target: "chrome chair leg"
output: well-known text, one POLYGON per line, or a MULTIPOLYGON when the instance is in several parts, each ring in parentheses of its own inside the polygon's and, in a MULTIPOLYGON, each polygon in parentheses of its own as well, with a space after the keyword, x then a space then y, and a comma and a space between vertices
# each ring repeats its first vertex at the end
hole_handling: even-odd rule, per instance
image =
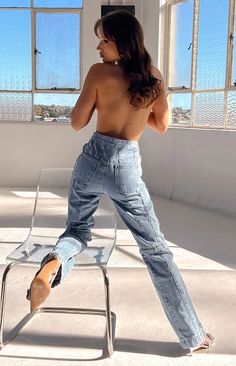
POLYGON ((107 346, 109 357, 111 357, 113 353, 113 343, 112 324, 112 317, 110 299, 110 295, 109 278, 107 269, 105 266, 101 266, 103 267, 100 267, 102 271, 104 279, 105 301, 106 305, 106 320, 107 340, 107 346))
POLYGON ((0 305, 0 350, 8 343, 16 337, 19 333, 22 328, 32 319, 34 315, 41 312, 60 313, 86 314, 97 315, 102 315, 106 317, 106 327, 107 345, 107 349, 109 357, 111 357, 113 353, 113 320, 115 329, 115 321, 116 315, 111 311, 110 296, 109 279, 108 272, 106 266, 99 266, 103 273, 105 296, 105 310, 91 309, 65 308, 48 308, 46 307, 40 308, 33 312, 26 315, 10 332, 5 340, 3 339, 4 333, 4 326, 5 304, 6 294, 7 276, 11 269, 16 263, 11 262, 4 271, 2 278, 1 294, 0 305))
POLYGON ((12 267, 16 264, 15 262, 11 262, 6 268, 3 274, 2 279, 1 293, 0 308, 0 351, 7 344, 11 341, 18 335, 20 331, 29 321, 33 317, 34 313, 30 313, 25 316, 10 332, 6 338, 5 340, 4 337, 4 326, 5 306, 6 292, 7 280, 7 276, 9 273, 12 267))
POLYGON ((1 294, 0 305, 0 349, 2 349, 4 345, 3 337, 4 325, 5 306, 6 290, 6 279, 9 272, 14 265, 14 262, 13 262, 9 264, 5 269, 2 276, 1 294))

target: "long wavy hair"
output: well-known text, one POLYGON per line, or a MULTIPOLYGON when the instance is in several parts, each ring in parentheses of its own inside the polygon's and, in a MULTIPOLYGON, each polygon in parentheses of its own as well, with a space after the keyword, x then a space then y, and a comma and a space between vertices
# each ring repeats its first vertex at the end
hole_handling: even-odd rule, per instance
POLYGON ((138 20, 130 12, 123 10, 118 10, 110 13, 97 20, 94 27, 94 33, 98 36, 97 30, 100 26, 105 38, 113 40, 116 44, 121 59, 119 63, 123 70, 125 80, 129 82, 128 92, 130 99, 130 104, 137 109, 147 107, 160 95, 160 80, 154 77, 151 72, 151 58, 144 45, 144 39, 142 27, 138 20))

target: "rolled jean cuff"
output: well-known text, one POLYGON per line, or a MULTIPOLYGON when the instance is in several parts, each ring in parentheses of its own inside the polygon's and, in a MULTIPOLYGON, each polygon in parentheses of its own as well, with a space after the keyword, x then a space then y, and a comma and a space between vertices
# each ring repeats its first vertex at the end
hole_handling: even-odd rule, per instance
POLYGON ((79 232, 74 231, 76 230, 69 229, 67 228, 65 232, 59 237, 59 241, 61 239, 70 237, 75 239, 80 242, 81 242, 86 246, 87 246, 87 242, 92 240, 92 235, 90 230, 79 230, 79 232))
POLYGON ((44 257, 41 263, 41 267, 47 262, 55 258, 59 260, 61 264, 55 277, 52 284, 52 287, 58 286, 72 269, 74 264, 74 257, 85 249, 86 245, 82 242, 75 238, 70 236, 65 236, 59 239, 53 250, 44 257))

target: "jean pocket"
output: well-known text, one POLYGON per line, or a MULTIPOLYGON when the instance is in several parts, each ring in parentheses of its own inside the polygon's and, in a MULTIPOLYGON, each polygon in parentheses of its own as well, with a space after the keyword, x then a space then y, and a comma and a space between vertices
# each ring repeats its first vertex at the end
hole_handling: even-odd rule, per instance
POLYGON ((85 189, 91 182, 95 174, 99 164, 99 160, 96 159, 90 156, 83 153, 77 158, 73 171, 73 176, 80 189, 85 189))
POLYGON ((127 162, 127 164, 115 166, 115 187, 117 191, 123 193, 127 194, 128 193, 132 193, 136 192, 140 184, 140 170, 138 164, 134 164, 133 162, 127 162))

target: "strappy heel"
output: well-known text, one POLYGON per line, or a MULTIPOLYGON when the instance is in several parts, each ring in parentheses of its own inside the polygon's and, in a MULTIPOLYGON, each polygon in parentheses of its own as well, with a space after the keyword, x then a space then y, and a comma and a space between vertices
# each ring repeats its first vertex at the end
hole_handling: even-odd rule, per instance
POLYGON ((194 347, 191 347, 190 350, 190 355, 194 354, 193 353, 193 352, 197 352, 202 351, 209 349, 212 345, 215 339, 212 334, 208 333, 206 333, 204 341, 198 346, 194 347))
MULTIPOLYGON (((26 295, 26 298, 29 302, 31 299, 31 289, 29 288, 28 287, 26 295)), ((42 268, 40 268, 36 273, 34 277, 34 278, 38 275, 42 268)))
POLYGON ((30 301, 31 311, 32 312, 38 308, 41 304, 45 302, 45 301, 49 295, 51 290, 51 286, 57 274, 60 264, 59 260, 57 258, 53 258, 53 259, 45 263, 36 274, 32 282, 31 281, 30 289, 27 290, 26 298, 30 301), (56 263, 54 264, 50 263, 54 260, 56 263))

